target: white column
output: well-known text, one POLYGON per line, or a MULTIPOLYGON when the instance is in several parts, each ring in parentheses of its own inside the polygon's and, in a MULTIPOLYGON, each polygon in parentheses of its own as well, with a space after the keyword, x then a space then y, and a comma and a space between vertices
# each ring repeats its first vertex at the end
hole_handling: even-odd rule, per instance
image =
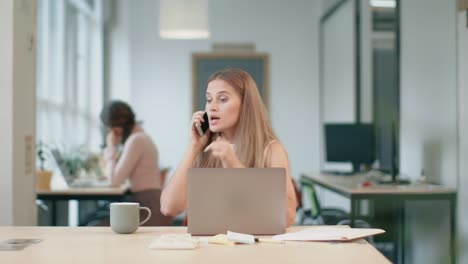
POLYGON ((0 225, 36 225, 35 187, 35 116, 35 52, 36 10, 36 0, 25 0, 21 1, 9 0, 1 0, 0 5, 0 127, 0 225))
POLYGON ((459 249, 458 247, 458 263, 468 263, 468 255, 463 253, 464 249, 464 241, 468 241, 468 222, 466 221, 468 218, 468 165, 466 161, 468 160, 468 107, 466 103, 468 100, 468 75, 466 74, 468 71, 468 51, 466 48, 468 45, 468 31, 466 11, 458 11, 458 84, 459 94, 458 98, 459 114, 459 164, 458 187, 458 221, 457 232, 459 249))

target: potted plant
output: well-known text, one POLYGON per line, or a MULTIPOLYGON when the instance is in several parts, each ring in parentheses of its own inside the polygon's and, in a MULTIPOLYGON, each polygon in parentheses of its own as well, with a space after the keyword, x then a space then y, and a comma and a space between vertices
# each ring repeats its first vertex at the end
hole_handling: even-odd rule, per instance
POLYGON ((76 180, 85 179, 98 179, 102 176, 100 155, 91 152, 83 145, 76 146, 63 146, 61 149, 63 160, 65 166, 68 171, 68 174, 76 180))
POLYGON ((46 170, 44 165, 46 160, 44 149, 45 151, 45 146, 40 140, 37 146, 37 157, 39 161, 39 168, 36 172, 36 189, 39 190, 50 190, 50 183, 52 175, 52 171, 48 170, 46 170))

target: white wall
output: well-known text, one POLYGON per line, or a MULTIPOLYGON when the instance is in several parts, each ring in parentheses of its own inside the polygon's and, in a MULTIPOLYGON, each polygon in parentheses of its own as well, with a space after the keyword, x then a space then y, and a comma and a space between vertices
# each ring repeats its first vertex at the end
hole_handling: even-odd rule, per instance
POLYGON ((212 42, 248 42, 255 43, 258 52, 270 53, 270 113, 274 130, 284 144, 288 152, 294 178, 304 171, 318 170, 318 164, 318 63, 317 50, 318 9, 314 1, 303 0, 287 1, 277 0, 237 1, 223 0, 209 1, 209 8, 211 37, 207 40, 161 40, 158 34, 158 1, 136 1, 129 6, 130 18, 130 41, 131 53, 130 60, 132 99, 138 118, 145 120, 145 128, 153 138, 159 149, 161 166, 170 166, 174 169, 177 165, 187 144, 192 105, 191 68, 191 54, 195 52, 210 52, 212 42))
MULTIPOLYGON (((458 163, 457 105, 456 52, 456 28, 455 1, 423 0, 414 0, 410 1, 401 1, 401 105, 400 158, 401 172, 413 180, 417 179, 423 168, 428 180, 451 187, 457 187, 458 163)), ((448 263, 449 257, 448 247, 449 243, 448 207, 447 203, 433 202, 408 202, 406 209, 406 263, 448 263)))
POLYGON ((130 101, 132 96, 131 85, 131 72, 130 55, 131 49, 130 45, 131 39, 129 38, 130 30, 130 14, 129 9, 132 2, 125 0, 106 0, 104 20, 105 18, 105 35, 106 43, 105 50, 108 66, 107 82, 109 90, 109 98, 114 99, 118 99, 126 101, 130 101))
POLYGON ((11 142, 12 134, 11 124, 12 122, 12 100, 13 71, 12 67, 13 61, 12 51, 13 47, 13 0, 0 2, 0 35, 4 36, 0 42, 0 56, 2 58, 0 65, 0 119, 3 120, 0 130, 0 143, 3 147, 0 150, 0 210, 5 213, 0 214, 0 225, 12 225, 12 208, 13 204, 12 197, 12 146, 11 142))
POLYGON ((35 41, 36 17, 36 1, 32 0, 24 1, 5 0, 0 2, 0 35, 2 39, 0 43, 0 91, 0 117, 2 121, 0 129, 0 225, 34 225, 36 221, 35 198, 35 141, 34 137, 35 131, 35 41))
MULTIPOLYGON (((324 32, 322 40, 324 44, 322 49, 324 53, 323 94, 323 122, 354 122, 356 101, 355 86, 356 78, 355 73, 355 38, 354 34, 355 20, 355 1, 347 1, 326 20, 323 26, 324 32)), ((372 59, 372 21, 371 23, 372 15, 369 0, 360 0, 360 93, 360 116, 362 122, 370 123, 373 119, 372 59)), ((321 0, 322 12, 322 16, 338 1, 321 0)))
POLYGON ((414 180, 419 176, 422 168, 429 180, 449 186, 455 187, 457 183, 457 117, 456 98, 457 94, 456 85, 456 28, 455 1, 422 0, 402 1, 401 48, 401 163, 401 170, 414 180))
POLYGON ((328 10, 342 0, 322 0, 320 1, 321 9, 321 14, 323 14, 328 10))
POLYGON ((322 111, 323 123, 356 122, 356 117, 355 109, 356 107, 356 62, 354 27, 355 29, 355 10, 354 1, 347 1, 330 17, 322 24, 323 36, 321 51, 323 60, 322 76, 323 78, 321 90, 323 94, 322 111))
POLYGON ((360 42, 361 46, 360 54, 361 62, 361 72, 360 74, 361 78, 360 107, 361 121, 365 123, 373 123, 373 70, 372 66, 373 58, 372 33, 372 12, 369 0, 360 0, 360 8, 361 38, 360 42))
POLYGON ((459 94, 458 98, 459 114, 459 171, 458 194, 458 225, 457 229, 458 241, 459 263, 468 263, 468 253, 466 249, 468 246, 468 194, 468 163, 466 162, 468 159, 468 105, 465 103, 468 102, 468 51, 466 47, 468 47, 468 31, 466 11, 458 13, 458 80, 459 94))

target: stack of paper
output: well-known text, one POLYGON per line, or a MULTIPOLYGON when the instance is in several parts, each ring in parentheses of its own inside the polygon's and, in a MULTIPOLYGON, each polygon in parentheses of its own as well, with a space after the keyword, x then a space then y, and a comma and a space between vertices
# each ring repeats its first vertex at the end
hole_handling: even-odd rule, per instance
POLYGON ((297 232, 284 234, 273 236, 273 239, 277 240, 290 241, 346 241, 358 239, 374 235, 385 233, 385 231, 381 229, 365 228, 351 228, 329 227, 313 227, 297 232))
POLYGON ((194 238, 189 234, 165 234, 153 240, 149 246, 150 249, 194 249, 198 248, 199 244, 199 243, 198 239, 194 238))

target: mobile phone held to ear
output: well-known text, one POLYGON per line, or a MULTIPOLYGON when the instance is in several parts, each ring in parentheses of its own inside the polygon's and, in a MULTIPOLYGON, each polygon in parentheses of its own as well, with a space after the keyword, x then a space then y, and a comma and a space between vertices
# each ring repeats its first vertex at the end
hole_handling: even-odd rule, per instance
POLYGON ((204 113, 203 118, 204 122, 201 122, 200 125, 197 123, 195 125, 196 128, 201 138, 202 137, 203 137, 207 129, 209 129, 209 121, 207 113, 205 111, 205 115, 204 113))

